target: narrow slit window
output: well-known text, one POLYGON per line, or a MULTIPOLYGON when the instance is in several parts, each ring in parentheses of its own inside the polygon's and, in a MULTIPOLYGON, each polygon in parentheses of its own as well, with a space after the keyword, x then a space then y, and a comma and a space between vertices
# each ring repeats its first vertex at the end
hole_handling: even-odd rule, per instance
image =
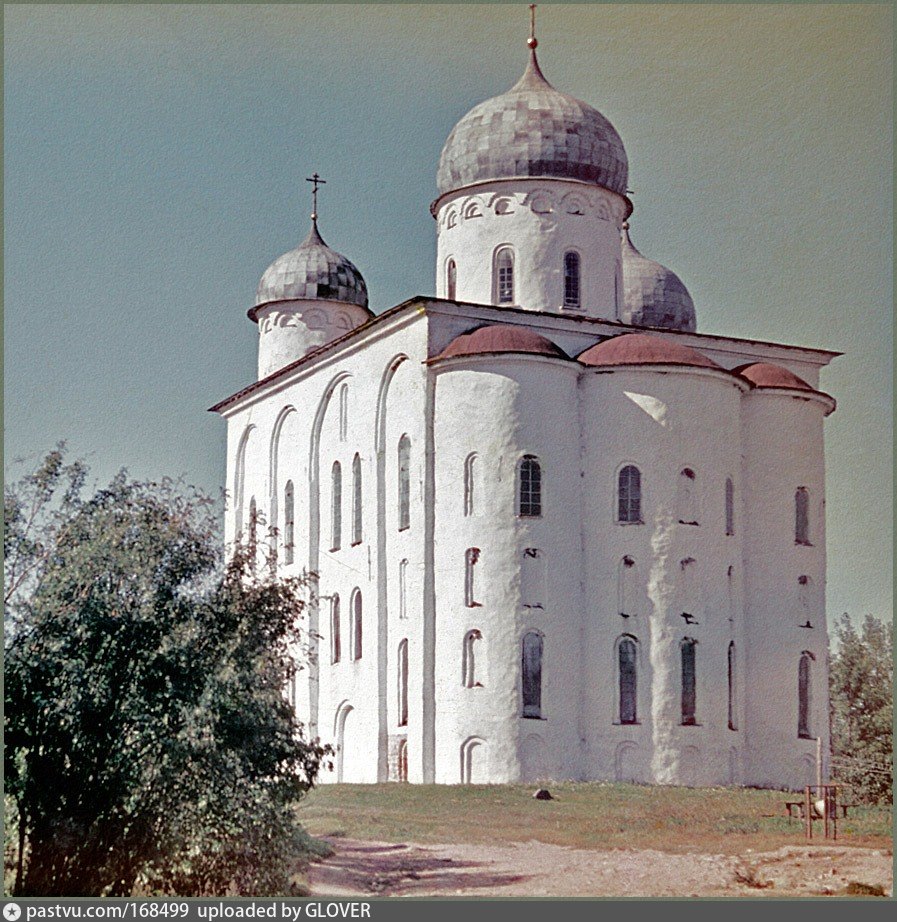
POLYGON ((406 620, 408 617, 407 600, 407 577, 408 559, 403 559, 399 564, 399 620, 406 620))
POLYGON ((636 644, 631 638, 624 638, 618 645, 619 697, 619 718, 621 724, 637 724, 637 681, 636 644))
POLYGON ((398 652, 398 673, 397 677, 398 699, 397 705, 398 719, 398 726, 403 727, 408 725, 408 640, 404 638, 399 645, 398 652))
POLYGON ((734 535, 735 531, 734 514, 734 485, 731 478, 727 478, 725 484, 725 534, 728 536, 734 535))
POLYGON ((513 304, 515 295, 514 278, 514 260, 513 251, 508 247, 504 247, 497 251, 495 258, 495 299, 497 304, 513 304))
POLYGON ((353 517, 352 526, 353 532, 352 541, 353 545, 361 544, 362 538, 362 466, 360 456, 356 454, 353 460, 353 517))
POLYGON ((617 520, 621 523, 641 523, 641 477, 639 469, 633 465, 626 465, 620 471, 618 477, 618 513, 617 520))
POLYGON ((538 459, 532 455, 525 455, 519 464, 519 515, 523 517, 538 517, 542 515, 542 471, 538 459))
POLYGON ((398 445, 398 508, 399 530, 410 528, 410 455, 411 443, 408 435, 402 435, 398 445))
POLYGON ((799 487, 795 494, 795 544, 810 546, 809 527, 809 493, 805 487, 799 487))
POLYGON ((689 468, 685 468, 680 472, 677 493, 678 518, 679 524, 698 525, 696 489, 696 476, 693 470, 689 468))
POLYGON ((340 611, 340 599, 338 593, 331 598, 331 616, 330 620, 331 638, 331 662, 335 664, 341 661, 341 634, 340 611))
POLYGON ((465 605, 468 607, 479 607, 479 603, 475 600, 475 569, 480 557, 480 548, 468 548, 465 553, 465 605))
POLYGON ((811 699, 811 674, 812 654, 806 651, 800 656, 798 672, 798 737, 811 739, 810 715, 811 699))
POLYGON ((339 435, 340 441, 346 441, 348 425, 348 384, 344 383, 340 388, 339 407, 339 435))
POLYGON ((476 666, 479 642, 482 638, 481 631, 474 629, 465 634, 462 657, 462 683, 464 687, 469 688, 477 687, 481 685, 477 678, 477 670, 476 666))
POLYGON ((284 559, 286 564, 292 564, 294 560, 295 510, 294 501, 294 486, 291 480, 286 483, 284 491, 284 559))
POLYGON ((543 640, 539 633, 531 632, 525 635, 522 642, 522 716, 530 718, 541 718, 543 640))
POLYGON ((456 300, 457 284, 457 266, 455 260, 452 259, 448 261, 446 272, 446 281, 447 299, 452 301, 456 300))
POLYGON ((340 550, 341 544, 342 482, 340 462, 333 463, 331 479, 331 551, 340 550))
POLYGON ((619 614, 626 619, 637 615, 637 601, 638 573, 635 561, 632 557, 627 555, 621 559, 618 569, 618 606, 619 614))
POLYGON ((353 597, 352 628, 352 656, 353 660, 360 660, 362 655, 362 596, 360 591, 356 590, 353 597))
POLYGON ((696 725, 696 648, 697 644, 694 640, 686 639, 681 643, 681 721, 683 725, 696 725))
POLYGON ((564 254, 564 306, 570 308, 577 308, 581 307, 580 282, 580 255, 572 250, 564 254))
POLYGON ((471 453, 465 460, 464 473, 464 505, 463 509, 465 517, 473 516, 475 509, 475 491, 476 463, 477 457, 475 453, 471 453))
POLYGON ((729 643, 727 654, 728 694, 728 728, 731 730, 737 730, 735 704, 735 691, 736 671, 735 646, 734 641, 729 643))

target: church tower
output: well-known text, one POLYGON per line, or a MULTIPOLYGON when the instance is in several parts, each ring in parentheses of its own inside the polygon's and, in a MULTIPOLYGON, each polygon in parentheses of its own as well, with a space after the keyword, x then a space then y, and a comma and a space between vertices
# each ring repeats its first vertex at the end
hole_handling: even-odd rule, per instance
POLYGON ((317 200, 318 186, 324 182, 315 172, 309 182, 313 182, 313 208, 309 233, 299 246, 282 255, 269 266, 259 282, 254 305, 248 312, 248 317, 259 325, 258 378, 262 379, 354 329, 374 316, 369 309, 366 284, 361 274, 352 262, 326 245, 318 230, 317 200))
POLYGON ((623 292, 620 227, 632 209, 627 193, 628 162, 621 138, 609 121, 595 108, 553 88, 540 69, 536 51, 538 43, 531 28, 529 60, 524 74, 511 89, 476 106, 455 125, 441 153, 437 177, 438 197, 430 207, 438 227, 436 295, 448 299, 614 320, 620 318, 623 292))

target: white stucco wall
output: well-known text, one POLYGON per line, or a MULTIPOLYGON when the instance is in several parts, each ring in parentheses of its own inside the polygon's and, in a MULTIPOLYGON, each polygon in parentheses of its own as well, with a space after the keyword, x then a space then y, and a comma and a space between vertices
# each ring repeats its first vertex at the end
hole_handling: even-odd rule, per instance
POLYGON ((828 751, 829 730, 828 719, 827 640, 825 605, 825 545, 823 421, 827 406, 820 400, 774 391, 753 391, 742 402, 746 523, 744 570, 747 652, 746 725, 749 729, 750 750, 747 771, 753 784, 798 786, 815 781, 815 740, 798 738, 798 665, 802 651, 812 653, 810 736, 822 736, 824 753, 828 751), (810 492, 810 547, 795 543, 795 491, 802 485, 810 492), (811 592, 805 608, 799 577, 810 577, 811 592), (809 619, 812 628, 799 627, 809 619))
MULTIPOLYGON (((500 308, 419 303, 399 310, 238 397, 222 411, 228 421, 226 538, 247 529, 249 503, 254 496, 260 516, 283 534, 285 485, 292 480, 295 500, 294 563, 286 566, 283 546, 277 548, 282 573, 318 572, 318 602, 309 608, 309 628, 321 635, 316 657, 301 673, 296 709, 313 734, 341 746, 337 770, 321 779, 366 782, 398 778, 399 746, 407 746, 407 778, 411 782, 507 781, 549 778, 616 779, 693 785, 726 783, 803 785, 816 742, 797 738, 797 664, 804 649, 814 654, 811 730, 827 739, 824 518, 823 417, 832 404, 805 393, 752 390, 725 372, 672 368, 585 369, 576 362, 527 356, 485 356, 427 362, 456 335, 505 316, 500 308), (521 640, 529 629, 544 635, 542 720, 521 718, 521 640), (619 723, 616 644, 623 633, 637 639, 638 724, 619 723), (543 469, 543 516, 518 517, 516 467, 522 454, 536 455, 543 469), (616 516, 616 476, 626 462, 641 470, 642 524, 620 525, 616 516), (697 726, 681 726, 681 641, 686 636, 697 640, 697 726), (398 443, 403 434, 410 439, 410 526, 400 531, 398 517, 398 443), (811 491, 811 548, 794 544, 794 492, 799 485, 811 491), (684 466, 695 471, 696 526, 678 523, 678 477, 684 466), (331 469, 336 460, 342 468, 342 546, 331 551, 331 469), (352 544, 352 466, 359 453, 363 487, 363 540, 352 544), (463 638, 478 629, 477 688, 462 684, 463 638), (363 654, 351 659, 351 597, 356 588, 363 597, 363 654), (398 650, 408 641, 408 723, 399 726, 398 650), (342 661, 330 664, 330 599, 340 594, 342 661), (473 608, 464 603, 464 553, 479 548, 473 608), (728 645, 735 642, 735 726, 728 728, 728 645), (474 511, 464 514, 464 465, 476 453, 474 511), (725 479, 734 482, 735 534, 725 534, 725 479), (635 561, 626 578, 628 619, 619 614, 622 557, 635 561), (522 571, 525 549, 539 549, 542 570, 522 571), (534 593, 542 607, 527 607, 534 593)), ((814 381, 829 354, 722 338, 670 334, 730 366, 788 355, 791 369, 814 381)), ((552 314, 516 312, 509 319, 537 330, 574 356, 603 336, 629 330, 552 314)))
POLYGON ((453 259, 457 267, 456 300, 496 305, 493 266, 495 252, 505 245, 514 251, 514 305, 531 311, 564 312, 608 319, 618 319, 622 290, 620 227, 627 211, 623 198, 602 188, 577 181, 541 179, 487 182, 446 195, 439 201, 435 216, 437 223, 436 295, 447 299, 447 265, 453 259), (563 255, 568 251, 578 252, 581 262, 581 308, 564 308, 563 255))
POLYGON ((485 356, 445 361, 437 366, 434 430, 436 455, 435 580, 439 625, 436 648, 436 687, 439 722, 436 781, 458 783, 461 745, 472 737, 483 741, 476 755, 488 764, 488 777, 494 781, 574 776, 578 769, 577 699, 579 670, 569 668, 579 649, 580 634, 579 431, 576 413, 558 413, 552 408, 576 406, 577 367, 571 363, 532 356, 485 356), (521 663, 523 635, 532 630, 543 637, 541 719, 522 717, 521 663), (521 517, 518 505, 518 465, 525 454, 537 457, 542 473, 542 516, 521 517), (462 683, 462 645, 466 633, 474 628, 482 633, 476 676, 482 687, 466 688, 462 683), (527 548, 537 550, 544 574, 542 587, 525 586, 521 577, 524 554, 527 548), (481 551, 475 570, 475 607, 465 605, 464 586, 465 552, 470 547, 481 551), (473 513, 465 516, 465 460, 475 453, 473 513))
POLYGON ((368 311, 360 306, 337 301, 313 300, 292 300, 275 302, 258 309, 257 318, 259 336, 258 353, 258 378, 263 378, 321 346, 345 334, 370 319, 368 311))

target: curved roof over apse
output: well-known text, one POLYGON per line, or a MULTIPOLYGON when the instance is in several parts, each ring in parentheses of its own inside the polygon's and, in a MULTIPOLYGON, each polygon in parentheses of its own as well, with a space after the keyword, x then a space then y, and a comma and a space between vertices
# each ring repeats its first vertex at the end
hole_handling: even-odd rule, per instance
POLYGON ((569 358, 559 347, 545 337, 529 329, 515 325, 495 324, 481 327, 458 336, 439 354, 438 358, 444 358, 491 354, 511 353, 536 355, 564 359, 569 358))
POLYGON ((759 362, 744 364, 732 370, 756 387, 773 388, 783 388, 812 391, 816 390, 805 381, 784 367, 770 363, 759 362))
POLYGON ((647 333, 630 333, 613 337, 597 344, 584 351, 577 359, 580 363, 590 367, 608 367, 638 365, 668 365, 705 368, 722 371, 726 370, 717 363, 690 347, 647 333))

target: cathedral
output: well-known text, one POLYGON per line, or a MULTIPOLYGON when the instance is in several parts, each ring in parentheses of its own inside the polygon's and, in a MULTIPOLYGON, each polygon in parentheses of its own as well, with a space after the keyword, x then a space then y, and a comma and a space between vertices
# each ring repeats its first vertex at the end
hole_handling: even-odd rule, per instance
POLYGON ((598 110, 553 87, 540 69, 532 30, 525 71, 509 90, 475 106, 450 131, 437 168, 435 296, 417 296, 374 316, 361 272, 323 240, 315 204, 307 237, 266 269, 247 315, 258 328, 258 379, 211 408, 227 420, 227 541, 272 559, 281 575, 311 573, 314 590, 307 616, 312 648, 289 694, 310 734, 336 746, 335 768, 320 780, 337 782, 492 783, 557 779, 629 781, 696 786, 725 784, 795 787, 815 781, 817 742, 828 752, 823 423, 836 402, 820 389, 820 371, 837 352, 697 332, 696 307, 680 277, 635 248, 627 186, 628 160, 620 134, 598 110))

